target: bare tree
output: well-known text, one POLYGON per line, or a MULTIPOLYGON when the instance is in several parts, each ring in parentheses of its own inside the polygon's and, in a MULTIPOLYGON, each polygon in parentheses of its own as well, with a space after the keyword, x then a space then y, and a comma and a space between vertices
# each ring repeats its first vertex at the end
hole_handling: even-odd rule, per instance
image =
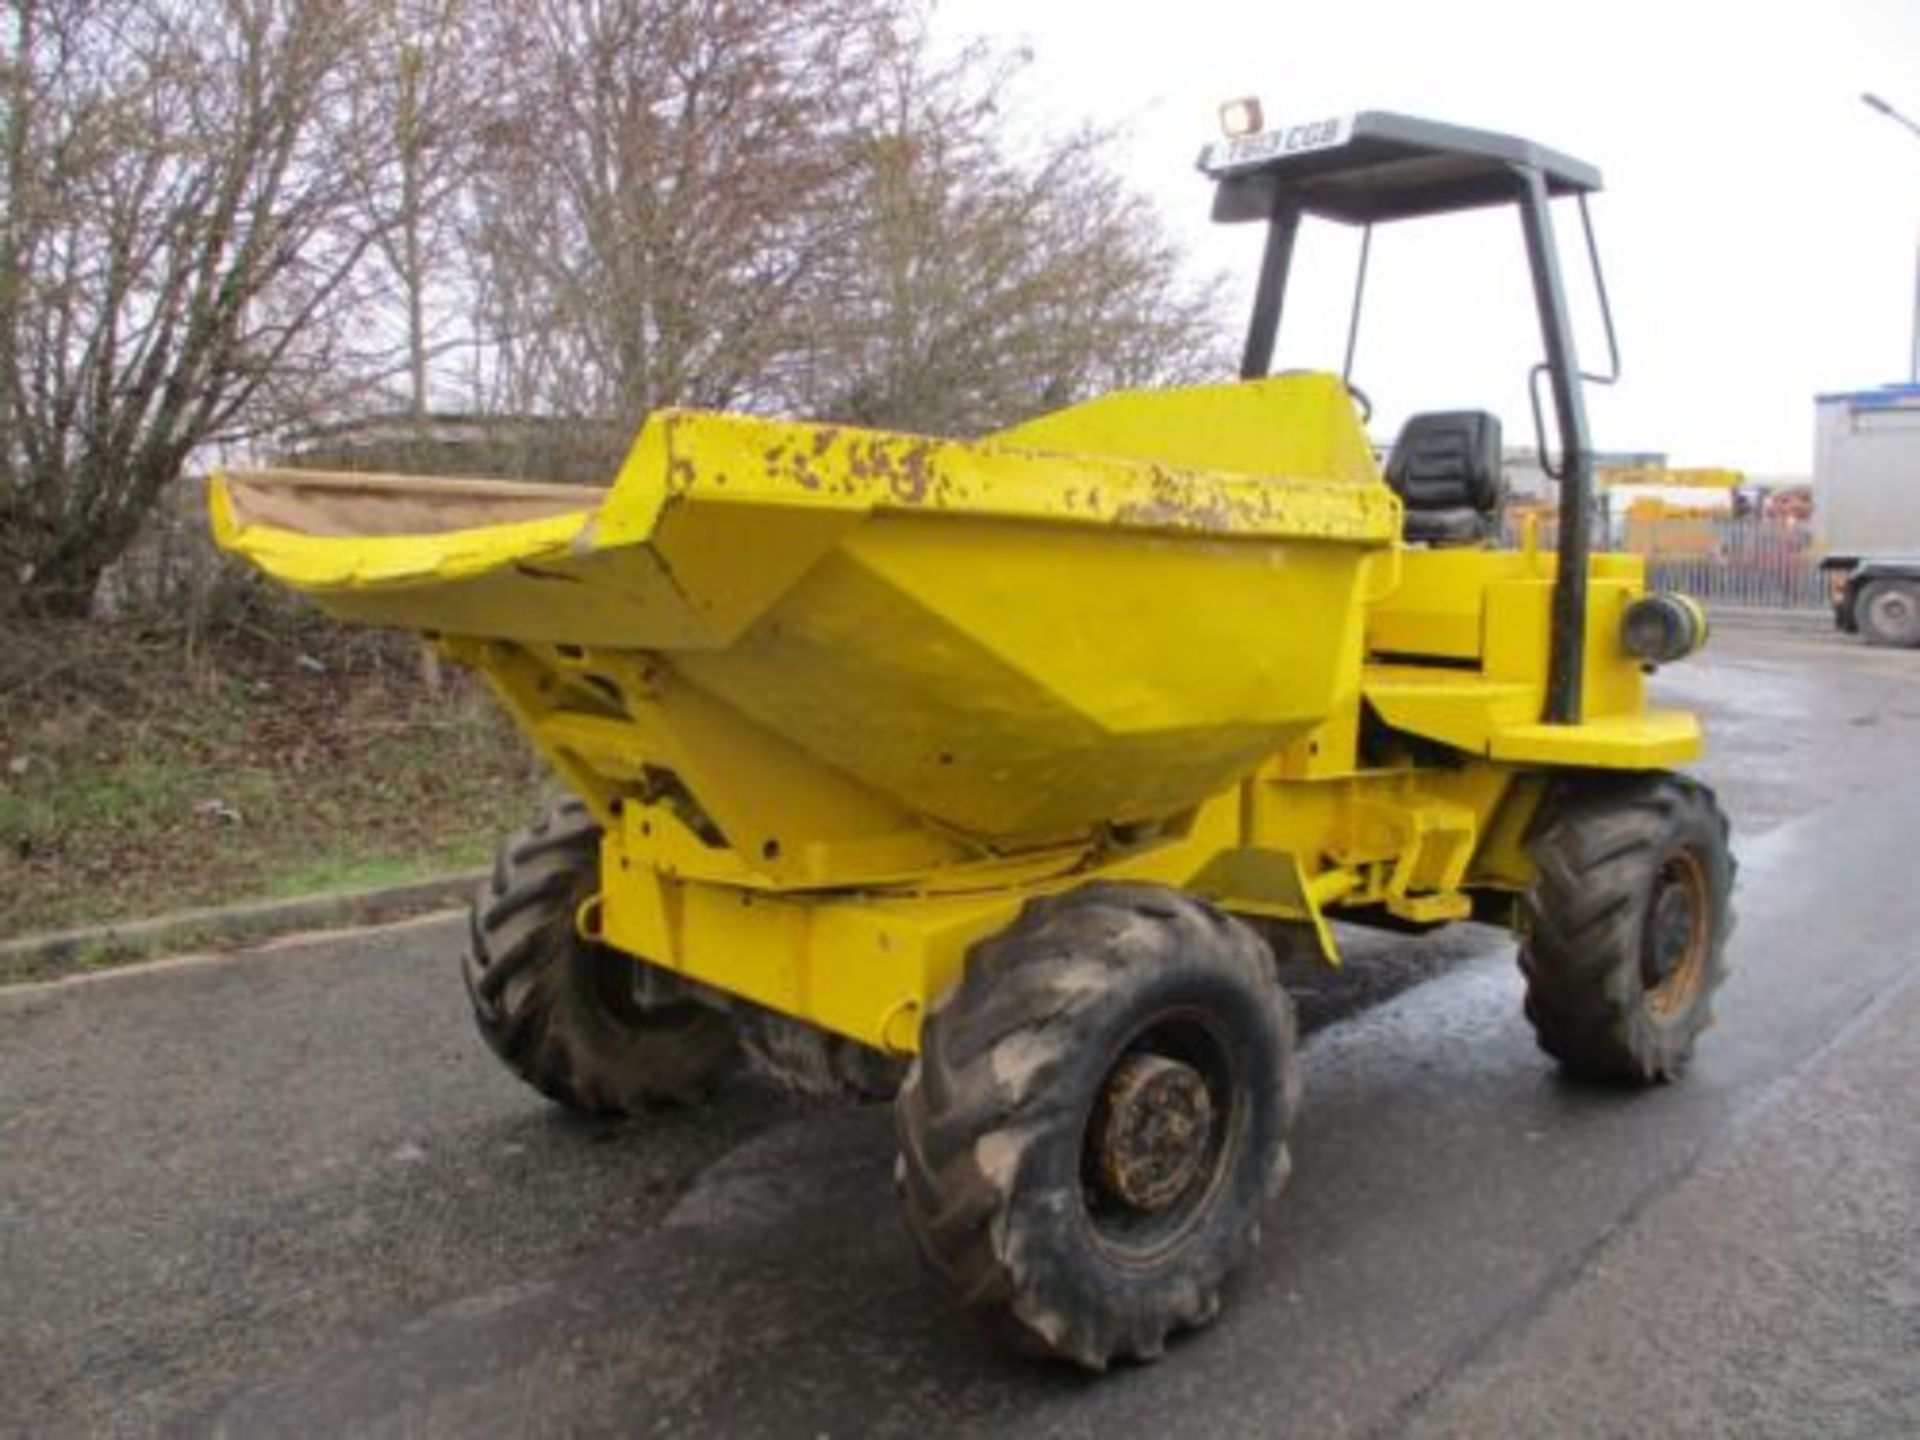
POLYGON ((4 40, 4 225, 0 225, 0 606, 39 613, 85 614, 102 572, 128 545, 144 516, 195 450, 211 441, 341 403, 391 341, 350 324, 369 297, 357 290, 375 231, 355 212, 386 139, 370 124, 357 56, 364 36, 362 9, 343 0, 9 0, 4 40))
POLYGON ((774 357, 792 346, 796 317, 814 312, 805 292, 845 228, 850 132, 878 6, 858 0, 593 0, 532 0, 497 14, 490 49, 502 58, 496 88, 509 98, 490 130, 477 182, 478 248, 483 257, 507 402, 547 412, 635 416, 663 403, 733 404, 752 394, 774 357))
POLYGON ((476 207, 479 257, 509 407, 636 420, 669 403, 810 411, 874 423, 959 431, 1000 423, 1108 385, 1186 376, 1214 357, 1212 292, 1182 283, 1176 255, 1145 200, 1113 172, 1103 136, 1070 134, 1023 164, 1002 143, 996 97, 1013 61, 978 45, 943 66, 930 61, 922 8, 912 0, 795 0, 776 6, 738 0, 532 0, 497 22, 487 48, 504 59, 496 89, 512 99, 490 132, 476 207))
POLYGON ((388 142, 383 164, 366 170, 365 221, 384 271, 392 279, 406 353, 404 407, 417 419, 426 417, 436 391, 452 388, 446 358, 472 345, 473 268, 465 249, 464 225, 479 137, 495 104, 483 63, 475 10, 463 0, 364 0, 368 8, 360 66, 369 106, 388 142))
POLYGON ((867 424, 956 433, 985 429, 1112 388, 1224 374, 1216 284, 1191 282, 1149 201, 1112 168, 1113 136, 1085 128, 1045 142, 1025 164, 1007 154, 996 97, 1019 56, 1009 60, 978 44, 941 69, 929 66, 922 42, 909 33, 872 81, 883 102, 862 143, 853 240, 839 251, 832 314, 812 328, 802 408, 867 424))
POLYGON ((1183 376, 1203 363, 1212 336, 1209 294, 1180 284, 1175 257, 1141 197, 1114 174, 1101 137, 1076 133, 1021 161, 1000 142, 995 98, 1009 62, 980 47, 941 67, 930 62, 921 0, 529 0, 494 8, 448 0, 7 0, 0 42, 0 611, 85 614, 101 577, 197 449, 393 403, 425 416, 453 346, 485 359, 487 406, 528 415, 593 417, 623 429, 664 403, 804 411, 951 432, 997 424, 1109 385, 1183 376))

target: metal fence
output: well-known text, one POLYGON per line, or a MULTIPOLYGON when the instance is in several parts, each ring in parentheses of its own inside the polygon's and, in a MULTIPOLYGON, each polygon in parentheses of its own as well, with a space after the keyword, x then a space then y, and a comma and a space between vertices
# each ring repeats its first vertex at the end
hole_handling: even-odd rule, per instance
MULTIPOLYGON (((1820 556, 1809 527, 1803 522, 1749 516, 1736 518, 1617 518, 1596 530, 1596 547, 1645 555, 1650 587, 1682 592, 1713 606, 1816 611, 1828 607, 1825 585, 1817 567, 1820 556)), ((1546 549, 1554 545, 1554 525, 1542 523, 1539 543, 1546 549)), ((1509 525, 1507 543, 1519 544, 1518 525, 1509 525)))

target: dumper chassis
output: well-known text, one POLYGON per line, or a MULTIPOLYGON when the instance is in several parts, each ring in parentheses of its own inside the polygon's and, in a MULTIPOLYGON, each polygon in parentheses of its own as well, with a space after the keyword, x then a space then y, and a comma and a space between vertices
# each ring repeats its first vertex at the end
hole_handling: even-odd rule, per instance
POLYGON ((1537 1041, 1571 1074, 1633 1086, 1683 1074, 1724 973, 1734 864, 1712 792, 1676 770, 1701 752, 1698 720, 1646 704, 1644 675, 1705 639, 1698 608, 1648 591, 1638 558, 1590 553, 1591 448, 1549 205, 1599 188, 1590 166, 1504 136, 1372 113, 1231 140, 1204 155, 1218 219, 1263 224, 1266 245, 1239 382, 1108 396, 966 443, 690 411, 652 415, 611 489, 272 472, 220 477, 210 500, 218 539, 344 618, 414 628, 483 676, 571 794, 507 844, 475 908, 465 979, 483 1038, 516 1074, 561 1105, 622 1114, 697 1098, 744 1053, 809 1087, 896 1098, 899 1203, 932 1271, 1018 1345, 1092 1368, 1159 1356, 1172 1336, 1210 1321, 1285 1178, 1301 1083, 1295 1024, 1269 942, 1340 963, 1334 920, 1415 931, 1471 918, 1512 927, 1537 1041), (1364 227, 1486 205, 1517 210, 1527 248, 1561 469, 1558 545, 1492 549, 1502 494, 1498 421, 1476 411, 1414 416, 1381 474, 1343 375, 1270 372, 1297 228, 1309 215, 1364 227))

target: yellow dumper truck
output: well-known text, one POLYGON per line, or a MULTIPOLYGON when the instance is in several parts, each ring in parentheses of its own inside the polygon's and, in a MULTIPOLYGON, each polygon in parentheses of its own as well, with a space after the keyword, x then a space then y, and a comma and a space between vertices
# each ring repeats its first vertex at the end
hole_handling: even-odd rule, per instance
POLYGON ((652 414, 609 488, 273 471, 221 476, 210 497, 218 540, 343 619, 414 629, 483 676, 571 795, 506 844, 475 908, 464 976, 482 1035, 514 1072, 562 1105, 623 1113, 694 1095, 744 1047, 793 1072, 864 1094, 897 1093, 899 1201, 934 1272, 1023 1345, 1093 1367, 1159 1355, 1170 1333, 1208 1322, 1282 1180, 1300 1087, 1294 1023, 1271 947, 1340 962, 1334 921, 1416 931, 1471 917, 1512 927, 1538 1042, 1569 1071, 1604 1082, 1664 1082, 1685 1068, 1722 972, 1733 868, 1725 821, 1706 787, 1675 772, 1702 749, 1695 717, 1648 707, 1643 676, 1703 640, 1696 607, 1646 590, 1639 558, 1590 553, 1591 451, 1549 202, 1599 187, 1589 166, 1511 137, 1366 113, 1229 139, 1203 155, 1219 220, 1264 225, 1265 248, 1239 382, 1102 397, 969 442, 686 410, 652 414), (1307 216, 1363 227, 1486 205, 1517 209, 1529 258, 1562 479, 1558 547, 1492 548, 1503 490, 1498 420, 1471 410, 1412 417, 1381 473, 1342 375, 1270 371, 1296 232, 1307 216))

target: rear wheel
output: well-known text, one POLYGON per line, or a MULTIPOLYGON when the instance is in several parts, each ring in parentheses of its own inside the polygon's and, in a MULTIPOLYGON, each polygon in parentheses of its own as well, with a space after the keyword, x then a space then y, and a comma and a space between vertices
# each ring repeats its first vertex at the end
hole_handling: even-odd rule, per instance
POLYGON ((655 1102, 693 1099, 736 1053, 732 1020, 722 1011, 689 999, 659 996, 659 985, 643 1000, 638 962, 579 934, 575 913, 597 884, 599 832, 583 805, 568 800, 502 846, 489 881, 472 906, 470 949, 462 970, 482 1038, 515 1074, 559 1104, 590 1113, 633 1113, 655 1102))
POLYGON ((1920 583, 1902 580, 1883 579, 1869 582, 1862 587, 1855 608, 1859 631, 1869 643, 1883 646, 1920 647, 1920 583))
POLYGON ((1281 1186, 1288 1172, 1287 1138, 1299 1091, 1293 1017, 1266 948, 1248 928, 1205 904, 1157 886, 1102 884, 1030 904, 1010 929, 974 948, 959 987, 929 1016, 897 1105, 901 1157, 897 1173, 905 1216, 931 1266, 963 1301, 1008 1330, 1019 1345, 1101 1370, 1114 1359, 1154 1359, 1174 1332, 1206 1323, 1218 1312, 1224 1281, 1257 1239, 1261 1202, 1281 1186))
POLYGON ((1591 1078, 1650 1083, 1677 1078, 1689 1063, 1697 1037, 1711 1022, 1711 995, 1725 977, 1724 947, 1732 922, 1730 899, 1735 867, 1728 844, 1728 826, 1709 789, 1683 776, 1661 774, 1594 786, 1555 801, 1532 845, 1537 877, 1524 902, 1519 963, 1527 982, 1526 1011, 1541 1047, 1571 1072, 1591 1078))

